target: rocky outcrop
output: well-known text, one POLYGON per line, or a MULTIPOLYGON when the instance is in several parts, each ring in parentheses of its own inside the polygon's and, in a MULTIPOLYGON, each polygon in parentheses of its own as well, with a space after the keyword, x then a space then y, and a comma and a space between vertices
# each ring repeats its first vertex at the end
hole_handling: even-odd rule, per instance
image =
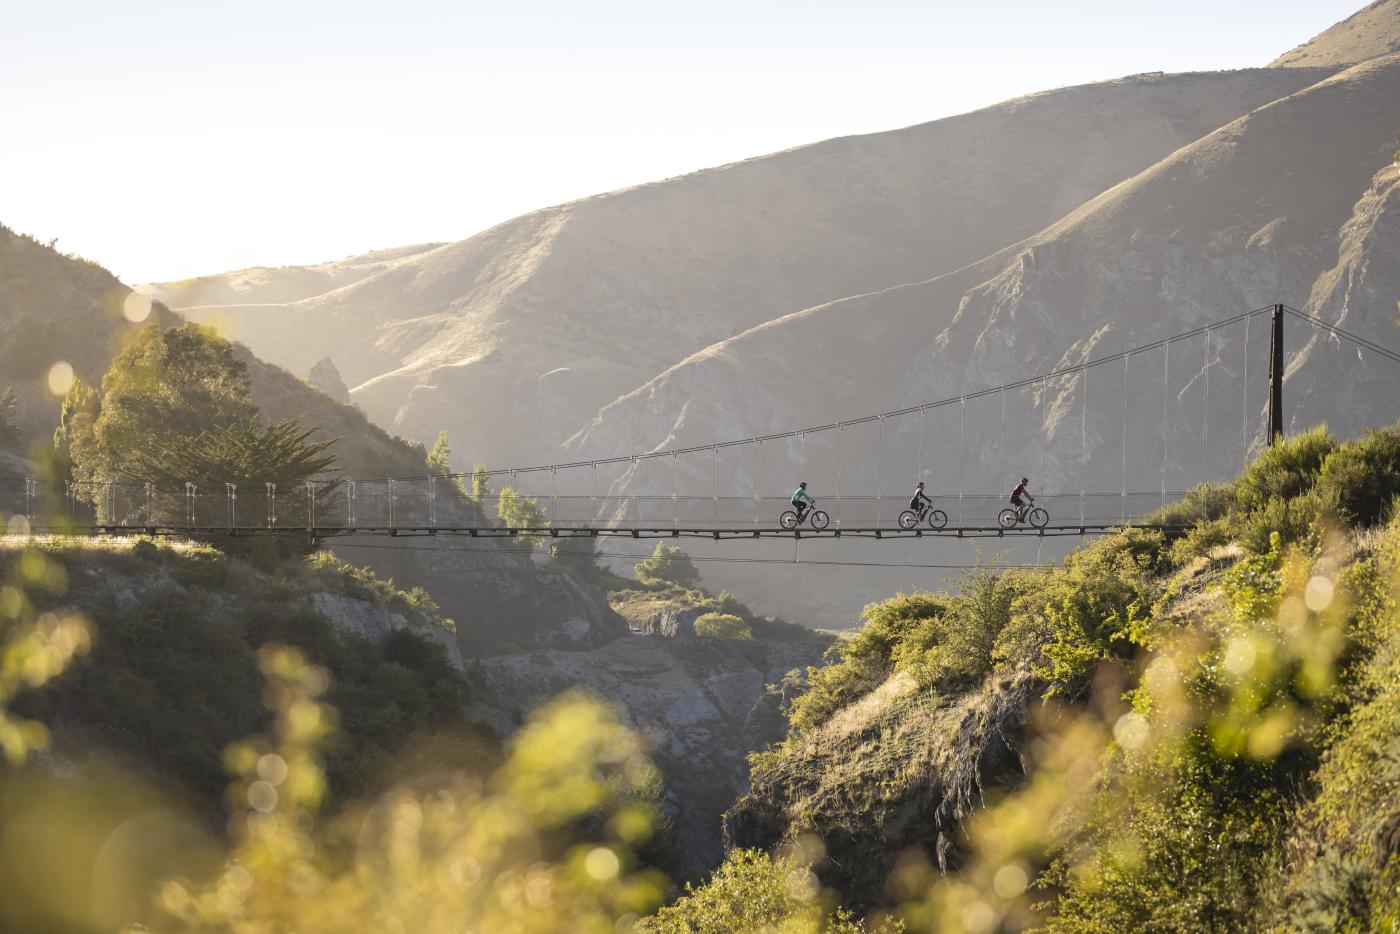
POLYGON ((752 788, 724 815, 725 846, 770 848, 808 832, 823 839, 828 858, 817 868, 824 882, 842 892, 843 903, 864 908, 884 901, 884 883, 901 854, 918 849, 945 872, 957 867, 964 854, 964 821, 982 805, 984 792, 1013 786, 1025 772, 1026 717, 1045 685, 1027 672, 998 678, 967 694, 948 698, 920 691, 907 676, 897 675, 870 695, 840 713, 811 736, 754 774, 752 788))
POLYGON ((351 402, 349 390, 330 357, 324 357, 310 368, 307 379, 310 384, 325 393, 336 401, 347 405, 351 402))
POLYGON ((373 601, 349 595, 325 592, 313 592, 308 595, 311 607, 341 630, 366 639, 374 644, 382 644, 393 632, 404 630, 411 632, 441 647, 454 667, 460 670, 465 668, 462 654, 453 631, 442 624, 428 622, 391 609, 373 601))

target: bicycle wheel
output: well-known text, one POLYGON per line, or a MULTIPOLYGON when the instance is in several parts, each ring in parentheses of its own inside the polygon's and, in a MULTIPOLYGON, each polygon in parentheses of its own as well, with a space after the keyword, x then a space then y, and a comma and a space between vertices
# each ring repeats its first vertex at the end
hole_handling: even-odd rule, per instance
POLYGON ((1012 529, 1017 523, 1017 518, 1015 509, 1008 507, 1002 509, 998 515, 998 523, 1004 529, 1012 529))
POLYGON ((930 528, 935 529, 941 529, 946 526, 948 518, 946 513, 941 510, 935 509, 930 511, 927 521, 930 528))
POLYGON ((898 524, 901 529, 910 530, 914 528, 917 523, 918 519, 915 513, 909 510, 902 511, 898 518, 898 524))
POLYGON ((1031 525, 1039 529, 1043 529, 1048 523, 1049 519, 1048 512, 1044 509, 1040 507, 1035 507, 1028 513, 1028 519, 1031 525))
POLYGON ((788 530, 796 529, 799 520, 795 511, 790 510, 783 512, 780 516, 780 524, 783 529, 788 530))
POLYGON ((810 522, 813 528, 819 530, 825 529, 829 523, 829 516, 826 512, 819 510, 813 510, 810 517, 810 522))

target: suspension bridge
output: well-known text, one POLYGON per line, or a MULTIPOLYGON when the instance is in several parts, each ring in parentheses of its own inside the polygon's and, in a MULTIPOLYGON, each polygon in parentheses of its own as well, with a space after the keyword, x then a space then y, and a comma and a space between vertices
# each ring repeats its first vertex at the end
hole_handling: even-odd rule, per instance
POLYGON ((371 479, 323 478, 287 487, 184 483, 183 489, 122 481, 52 484, 36 478, 0 477, 0 519, 11 534, 135 534, 189 536, 300 535, 316 539, 360 535, 528 538, 895 539, 935 537, 1080 536, 1135 526, 1180 532, 1162 513, 1199 483, 1231 476, 1261 449, 1284 435, 1284 319, 1298 320, 1310 328, 1302 351, 1320 347, 1361 360, 1400 364, 1400 353, 1286 305, 1275 303, 1152 342, 991 388, 871 415, 766 435, 603 458, 437 476, 371 479), (1045 511, 1035 522, 1004 521, 1009 489, 1023 476, 1031 477, 1035 504, 1045 511), (826 522, 784 520, 792 491, 805 478, 826 522), (924 480, 932 503, 927 515, 906 514, 913 483, 924 480))

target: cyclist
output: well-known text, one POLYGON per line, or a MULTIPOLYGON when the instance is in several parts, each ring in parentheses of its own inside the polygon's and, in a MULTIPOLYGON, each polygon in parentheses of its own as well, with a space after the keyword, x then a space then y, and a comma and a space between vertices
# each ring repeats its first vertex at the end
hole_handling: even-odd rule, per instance
POLYGON ((932 505, 931 501, 924 491, 925 483, 922 481, 917 482, 914 494, 910 501, 909 508, 917 515, 921 517, 926 509, 932 505))
POLYGON ((1028 491, 1029 478, 1023 477, 1018 484, 1011 492, 1010 501, 1016 507, 1017 521, 1025 521, 1025 512, 1029 504, 1034 504, 1034 499, 1028 491), (1021 499, 1024 494, 1025 500, 1021 499))
POLYGON ((811 495, 807 492, 807 485, 806 481, 801 481, 791 497, 791 504, 796 511, 798 523, 800 523, 807 509, 815 505, 815 501, 811 495))

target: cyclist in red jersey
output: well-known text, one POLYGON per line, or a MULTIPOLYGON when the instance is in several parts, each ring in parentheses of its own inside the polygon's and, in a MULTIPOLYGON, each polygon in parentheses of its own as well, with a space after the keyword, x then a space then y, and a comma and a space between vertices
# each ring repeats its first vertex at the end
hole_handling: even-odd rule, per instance
POLYGON ((1017 521, 1024 521, 1026 508, 1029 504, 1034 503, 1034 499, 1028 491, 1029 478, 1023 477, 1011 492, 1010 499, 1011 503, 1016 506, 1017 514, 1017 521), (1024 494, 1025 500, 1021 499, 1024 494))

